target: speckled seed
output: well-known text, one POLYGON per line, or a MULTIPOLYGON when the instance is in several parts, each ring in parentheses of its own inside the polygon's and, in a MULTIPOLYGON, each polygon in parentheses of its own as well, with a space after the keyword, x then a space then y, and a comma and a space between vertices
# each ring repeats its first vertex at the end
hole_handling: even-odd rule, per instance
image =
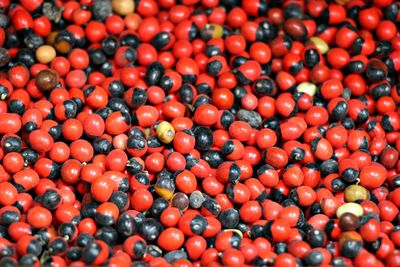
POLYGON ((93 14, 96 19, 103 21, 109 16, 112 15, 112 8, 111 1, 109 0, 95 0, 93 3, 93 14))
POLYGON ((181 250, 174 250, 176 251, 171 251, 165 254, 163 257, 167 262, 171 264, 176 261, 182 259, 187 259, 188 257, 186 252, 181 250))
POLYGON ((200 208, 205 200, 204 196, 203 195, 201 191, 195 190, 197 191, 192 192, 189 198, 189 203, 191 207, 196 209, 200 208))
POLYGON ((8 50, 4 48, 0 48, 0 67, 1 67, 7 64, 8 63, 10 59, 10 55, 8 54, 8 50))
POLYGON ((163 121, 157 126, 156 131, 157 136, 160 141, 166 144, 167 144, 171 143, 175 135, 175 132, 173 127, 169 122, 165 121, 163 121))
POLYGON ((53 89, 57 86, 59 77, 58 78, 58 73, 55 71, 50 69, 46 69, 41 71, 40 71, 36 77, 35 80, 36 85, 38 86, 41 91, 49 91, 53 89))
POLYGON ((344 198, 346 202, 354 202, 358 200, 365 200, 369 199, 369 193, 367 189, 362 186, 358 185, 351 185, 347 187, 344 192, 344 198))
POLYGON ((113 0, 112 3, 112 7, 114 12, 120 15, 124 16, 134 12, 135 8, 135 4, 133 0, 113 0))
POLYGON ((362 206, 356 203, 345 203, 338 208, 336 212, 337 218, 340 218, 343 214, 348 212, 353 214, 357 216, 359 216, 363 215, 363 210, 362 206))
POLYGON ((301 82, 296 88, 297 91, 299 92, 306 93, 311 96, 314 96, 316 92, 317 88, 315 84, 308 82, 301 82))
POLYGON ((262 118, 259 113, 255 112, 256 111, 251 111, 243 109, 240 109, 237 114, 238 120, 247 122, 250 126, 254 128, 258 128, 261 124, 262 122, 262 118))
POLYGON ((51 62, 56 56, 56 51, 52 46, 48 45, 42 45, 44 46, 40 46, 36 51, 36 57, 39 62, 43 64, 46 64, 51 62))
POLYGON ((310 39, 310 43, 318 48, 319 51, 323 54, 327 53, 329 51, 329 47, 327 43, 322 39, 318 37, 311 37, 310 39))

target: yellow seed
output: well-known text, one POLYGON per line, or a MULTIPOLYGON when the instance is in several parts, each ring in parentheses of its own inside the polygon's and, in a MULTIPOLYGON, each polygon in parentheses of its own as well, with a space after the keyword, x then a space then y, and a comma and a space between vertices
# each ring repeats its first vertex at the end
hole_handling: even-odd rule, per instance
POLYGON ((51 62, 56 56, 56 51, 52 46, 48 45, 43 45, 36 50, 36 57, 39 62, 43 64, 47 64, 51 62))
POLYGON ((339 218, 345 213, 351 213, 359 217, 359 216, 363 215, 363 210, 362 206, 356 203, 350 202, 352 203, 346 203, 342 205, 336 210, 336 214, 337 218, 339 218))
POLYGON ((369 193, 367 189, 359 185, 351 185, 347 187, 344 192, 344 200, 347 202, 354 202, 358 200, 365 200, 369 199, 369 193))
POLYGON ((149 137, 151 133, 151 129, 149 128, 145 128, 144 131, 144 133, 147 139, 149 137))
POLYGON ((160 141, 166 144, 167 144, 171 143, 175 135, 175 132, 173 127, 169 122, 165 121, 163 121, 157 126, 156 131, 157 136, 160 141))
POLYGON ((170 200, 172 197, 174 193, 175 192, 165 188, 157 188, 156 186, 155 190, 158 195, 166 200, 170 200))
POLYGON ((299 92, 305 93, 311 96, 314 96, 316 92, 317 88, 315 84, 308 82, 303 82, 299 84, 296 89, 298 93, 299 92))
POLYGON ((125 16, 126 15, 133 13, 135 9, 135 4, 133 0, 113 0, 112 3, 112 5, 113 11, 119 15, 125 16))
POLYGON ((175 184, 173 180, 167 177, 159 177, 156 182, 155 186, 155 190, 157 194, 166 200, 170 200, 174 194, 175 190, 175 184))
POLYGON ((213 23, 209 23, 211 24, 206 24, 201 31, 201 36, 203 40, 207 41, 214 38, 222 38, 223 34, 223 28, 221 25, 213 23))
POLYGON ((217 24, 213 24, 214 28, 213 35, 212 34, 213 38, 222 38, 223 36, 223 27, 221 25, 217 24))
POLYGON ((319 51, 323 54, 327 53, 329 51, 329 47, 327 43, 322 39, 318 37, 311 37, 310 40, 311 44, 317 47, 319 51))

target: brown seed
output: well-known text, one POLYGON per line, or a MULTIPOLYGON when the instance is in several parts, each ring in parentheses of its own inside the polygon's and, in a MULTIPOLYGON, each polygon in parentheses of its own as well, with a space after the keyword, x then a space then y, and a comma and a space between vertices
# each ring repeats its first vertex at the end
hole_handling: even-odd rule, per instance
POLYGON ((308 35, 307 29, 303 23, 300 19, 290 18, 284 24, 283 28, 286 33, 294 39, 300 41, 305 41, 307 38, 307 33, 308 35))
POLYGON ((53 70, 49 69, 45 69, 45 70, 40 71, 36 77, 35 82, 39 89, 42 91, 46 92, 51 90, 55 88, 57 85, 59 81, 59 77, 57 72, 53 70))
POLYGON ((56 48, 58 52, 65 54, 69 52, 72 48, 71 44, 69 43, 65 40, 61 40, 56 43, 55 44, 55 48, 56 48))
POLYGON ((179 193, 174 194, 171 200, 172 206, 177 208, 183 211, 185 211, 189 206, 189 199, 187 195, 181 192, 177 192, 179 193))
POLYGON ((65 30, 58 32, 54 40, 54 46, 56 50, 60 53, 66 54, 71 51, 74 45, 76 40, 70 32, 66 30, 65 30))
POLYGON ((352 0, 335 0, 336 3, 340 5, 345 5, 351 1, 352 0))
POLYGON ((59 41, 54 44, 54 45, 58 52, 65 54, 69 52, 72 48, 71 44, 69 43, 65 40, 59 40, 59 41))
POLYGON ((46 44, 50 45, 54 45, 55 40, 58 34, 58 32, 54 31, 56 32, 51 32, 47 38, 46 39, 46 44))
POLYGON ((339 224, 340 228, 344 231, 352 231, 358 228, 359 224, 359 218, 355 215, 351 213, 347 212, 343 214, 342 215, 339 220, 339 224))

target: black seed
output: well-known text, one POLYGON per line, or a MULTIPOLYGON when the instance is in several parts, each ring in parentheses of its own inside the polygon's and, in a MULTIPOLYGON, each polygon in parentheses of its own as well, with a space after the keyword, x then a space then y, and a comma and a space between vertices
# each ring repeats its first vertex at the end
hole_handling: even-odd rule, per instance
POLYGON ((146 246, 145 242, 141 241, 139 241, 135 243, 133 247, 134 257, 132 258, 136 259, 139 259, 143 257, 146 252, 146 246))
POLYGON ((216 60, 209 62, 206 67, 206 72, 210 75, 214 77, 216 77, 221 71, 223 67, 222 63, 220 61, 216 60))
POLYGON ((238 225, 240 220, 239 216, 239 212, 236 209, 232 208, 230 209, 229 209, 222 211, 218 218, 218 219, 221 223, 223 228, 226 229, 235 229, 237 225, 238 225))
POLYGON ((83 248, 82 257, 85 263, 90 264, 94 262, 100 253, 101 251, 101 246, 96 242, 92 242, 83 248))
POLYGON ((122 235, 126 237, 128 237, 135 234, 137 230, 137 226, 135 221, 133 217, 128 213, 125 213, 121 214, 117 221, 116 226, 117 232, 122 235))
POLYGON ((314 250, 313 250, 306 255, 304 259, 305 263, 310 266, 317 266, 321 264, 323 260, 323 255, 320 251, 314 250))
POLYGON ((95 239, 97 240, 101 240, 105 242, 110 246, 114 246, 117 244, 118 238, 118 234, 114 227, 109 226, 105 226, 98 229, 95 234, 95 239))

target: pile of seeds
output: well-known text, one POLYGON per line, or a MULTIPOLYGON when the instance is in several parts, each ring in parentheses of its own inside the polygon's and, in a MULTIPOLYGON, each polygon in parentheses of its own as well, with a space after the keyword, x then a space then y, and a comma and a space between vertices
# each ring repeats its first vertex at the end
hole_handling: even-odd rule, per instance
POLYGON ((400 2, 392 0, 74 0, 0 0, 0 267, 31 266, 77 267, 90 265, 119 267, 174 266, 264 266, 285 267, 308 266, 400 266, 400 2))

